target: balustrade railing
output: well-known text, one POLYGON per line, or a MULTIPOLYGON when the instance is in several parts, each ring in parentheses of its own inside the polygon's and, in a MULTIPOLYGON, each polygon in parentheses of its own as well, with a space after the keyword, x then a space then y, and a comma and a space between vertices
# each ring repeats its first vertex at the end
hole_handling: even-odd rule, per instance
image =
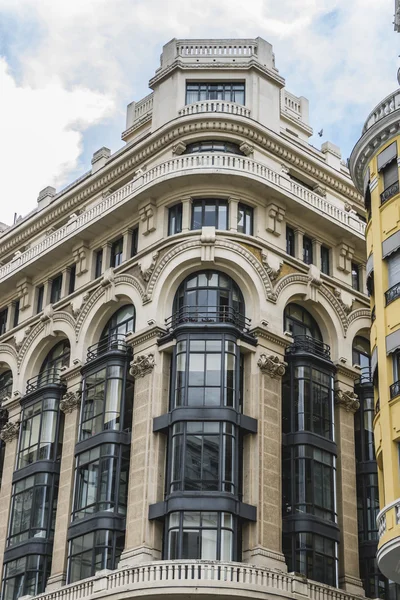
POLYGON ((385 292, 386 305, 390 304, 392 302, 398 298, 400 297, 400 282, 389 288, 390 289, 385 292))
POLYGON ((184 116, 209 112, 231 114, 239 116, 250 117, 251 115, 251 111, 243 105, 221 100, 208 100, 206 101, 200 101, 192 104, 188 104, 178 111, 178 116, 184 116))
POLYGON ((363 128, 363 134, 378 121, 400 108, 400 90, 396 90, 396 91, 388 96, 378 104, 370 114, 367 119, 363 128))
POLYGON ((231 324, 240 329, 247 332, 250 328, 251 320, 240 313, 232 307, 216 306, 184 306, 177 311, 171 316, 165 320, 166 326, 169 331, 174 330, 178 325, 187 324, 217 324, 224 323, 231 324))
POLYGON ((88 347, 87 354, 87 363, 93 360, 99 356, 111 351, 119 351, 125 353, 129 352, 130 346, 126 342, 126 338, 124 334, 117 334, 109 337, 105 337, 98 342, 88 347))
POLYGON ((400 380, 391 385, 390 388, 390 399, 393 399, 400 395, 400 380))
POLYGON ((134 111, 134 121, 139 120, 147 114, 151 113, 153 109, 154 93, 151 93, 145 97, 135 104, 134 111))
POLYGON ((390 186, 381 193, 381 204, 383 204, 388 200, 399 192, 399 182, 397 181, 390 186))
POLYGON ((59 385, 61 384, 61 370, 57 368, 51 368, 44 371, 38 375, 27 380, 26 387, 26 394, 27 394, 43 387, 54 384, 59 385))
POLYGON ((400 524, 400 497, 398 499, 390 503, 383 508, 379 513, 376 520, 378 529, 378 534, 380 539, 386 532, 387 530, 387 520, 386 516, 389 511, 394 511, 394 522, 396 525, 400 524))
POLYGON ((305 352, 327 359, 330 359, 330 346, 326 344, 319 340, 315 339, 310 336, 304 335, 298 335, 294 337, 294 343, 289 346, 286 350, 287 355, 305 352))
POLYGON ((105 214, 130 196, 159 179, 177 174, 187 170, 191 171, 212 169, 225 170, 238 173, 244 173, 281 188, 285 194, 289 190, 296 198, 347 227, 363 235, 365 231, 365 223, 298 184, 294 182, 288 182, 287 177, 283 183, 281 174, 266 166, 247 157, 235 155, 211 153, 183 155, 166 161, 138 174, 135 179, 95 205, 79 215, 73 214, 67 224, 49 235, 42 241, 16 256, 8 263, 0 268, 0 282, 9 275, 17 271, 29 262, 71 236, 105 214))
POLYGON ((242 40, 239 44, 237 41, 230 43, 226 40, 214 40, 211 42, 207 43, 203 41, 187 40, 177 40, 177 54, 183 57, 200 56, 222 56, 245 57, 249 57, 257 54, 257 43, 252 40, 242 40))

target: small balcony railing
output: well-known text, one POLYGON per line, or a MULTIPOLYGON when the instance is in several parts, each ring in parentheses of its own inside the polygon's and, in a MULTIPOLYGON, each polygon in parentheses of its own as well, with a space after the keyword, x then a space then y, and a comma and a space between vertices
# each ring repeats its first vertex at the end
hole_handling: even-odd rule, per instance
POLYGON ((386 305, 390 304, 392 302, 396 299, 400 297, 400 282, 389 288, 390 289, 385 292, 386 305))
POLYGON ((315 339, 310 336, 304 335, 299 335, 294 337, 294 343, 286 349, 286 354, 295 354, 305 352, 330 360, 330 346, 326 344, 319 340, 315 339))
POLYGON ((397 181, 391 185, 381 193, 381 204, 385 203, 388 200, 399 192, 399 182, 397 181))
POLYGON ((87 362, 91 361, 99 356, 104 354, 110 351, 119 351, 124 353, 128 352, 130 347, 126 342, 126 338, 124 334, 118 334, 110 337, 104 338, 95 344, 90 346, 87 351, 87 362))
POLYGON ((366 367, 362 367, 360 373, 360 377, 355 381, 355 385, 372 384, 373 382, 373 378, 372 371, 370 366, 366 367))
POLYGON ((27 380, 26 389, 26 394, 30 393, 44 387, 48 385, 61 385, 61 370, 53 368, 45 371, 34 377, 27 380))
POLYGON ((390 399, 393 399, 400 395, 400 380, 391 385, 390 388, 390 399))
POLYGON ((166 326, 169 331, 175 329, 178 325, 185 324, 217 324, 224 323, 231 324, 243 331, 248 332, 251 322, 251 320, 240 313, 232 307, 200 306, 193 307, 191 306, 184 306, 177 311, 171 316, 165 320, 166 326))

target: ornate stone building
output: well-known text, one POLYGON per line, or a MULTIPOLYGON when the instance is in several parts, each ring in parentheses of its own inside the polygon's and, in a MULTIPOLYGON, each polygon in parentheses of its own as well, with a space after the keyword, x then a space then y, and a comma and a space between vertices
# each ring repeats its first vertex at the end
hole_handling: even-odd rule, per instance
POLYGON ((0 341, 1 431, 0 552, 3 600, 44 593, 45 600, 116 597, 212 597, 344 599, 364 595, 385 597, 389 584, 378 572, 360 572, 363 545, 377 536, 375 518, 378 511, 374 485, 375 459, 371 454, 369 342, 370 312, 366 290, 365 207, 337 147, 326 141, 320 151, 309 144, 308 101, 289 93, 277 69, 271 45, 260 38, 249 40, 172 40, 162 48, 161 63, 150 83, 151 95, 128 106, 123 148, 113 154, 105 147, 93 154, 91 171, 58 193, 50 186, 39 194, 37 209, 0 235, 0 341))

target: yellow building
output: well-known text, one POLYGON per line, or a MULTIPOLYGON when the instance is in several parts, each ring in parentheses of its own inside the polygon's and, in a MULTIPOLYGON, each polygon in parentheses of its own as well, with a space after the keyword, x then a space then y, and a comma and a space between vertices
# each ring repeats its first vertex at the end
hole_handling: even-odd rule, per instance
POLYGON ((400 88, 382 101, 371 113, 365 123, 362 135, 353 150, 350 160, 350 170, 356 186, 364 196, 367 213, 367 223, 366 234, 368 259, 366 268, 367 286, 370 293, 372 313, 371 340, 372 359, 371 366, 375 398, 375 417, 374 422, 375 446, 378 468, 380 507, 378 518, 379 540, 377 558, 380 570, 391 580, 400 582, 400 202, 399 185, 400 143, 400 88))

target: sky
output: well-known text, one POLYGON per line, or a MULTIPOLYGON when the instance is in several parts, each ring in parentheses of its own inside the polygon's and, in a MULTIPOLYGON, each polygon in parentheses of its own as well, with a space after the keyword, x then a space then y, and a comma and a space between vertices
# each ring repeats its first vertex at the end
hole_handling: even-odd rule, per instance
POLYGON ((91 168, 91 158, 94 151, 105 145, 114 152, 124 145, 119 136, 125 128, 126 105, 133 100, 139 100, 149 92, 148 83, 159 63, 162 46, 172 38, 254 38, 260 35, 273 45, 277 67, 291 93, 307 97, 310 102, 310 123, 316 133, 323 129, 323 137, 313 136, 310 141, 315 147, 328 140, 338 145, 345 160, 359 136, 366 117, 379 101, 398 87, 396 76, 399 63, 400 35, 393 31, 394 0, 157 0, 0 0, 0 174, 1 178, 0 223, 13 224, 15 214, 23 216, 36 208, 38 192, 50 184, 59 191, 91 168))

